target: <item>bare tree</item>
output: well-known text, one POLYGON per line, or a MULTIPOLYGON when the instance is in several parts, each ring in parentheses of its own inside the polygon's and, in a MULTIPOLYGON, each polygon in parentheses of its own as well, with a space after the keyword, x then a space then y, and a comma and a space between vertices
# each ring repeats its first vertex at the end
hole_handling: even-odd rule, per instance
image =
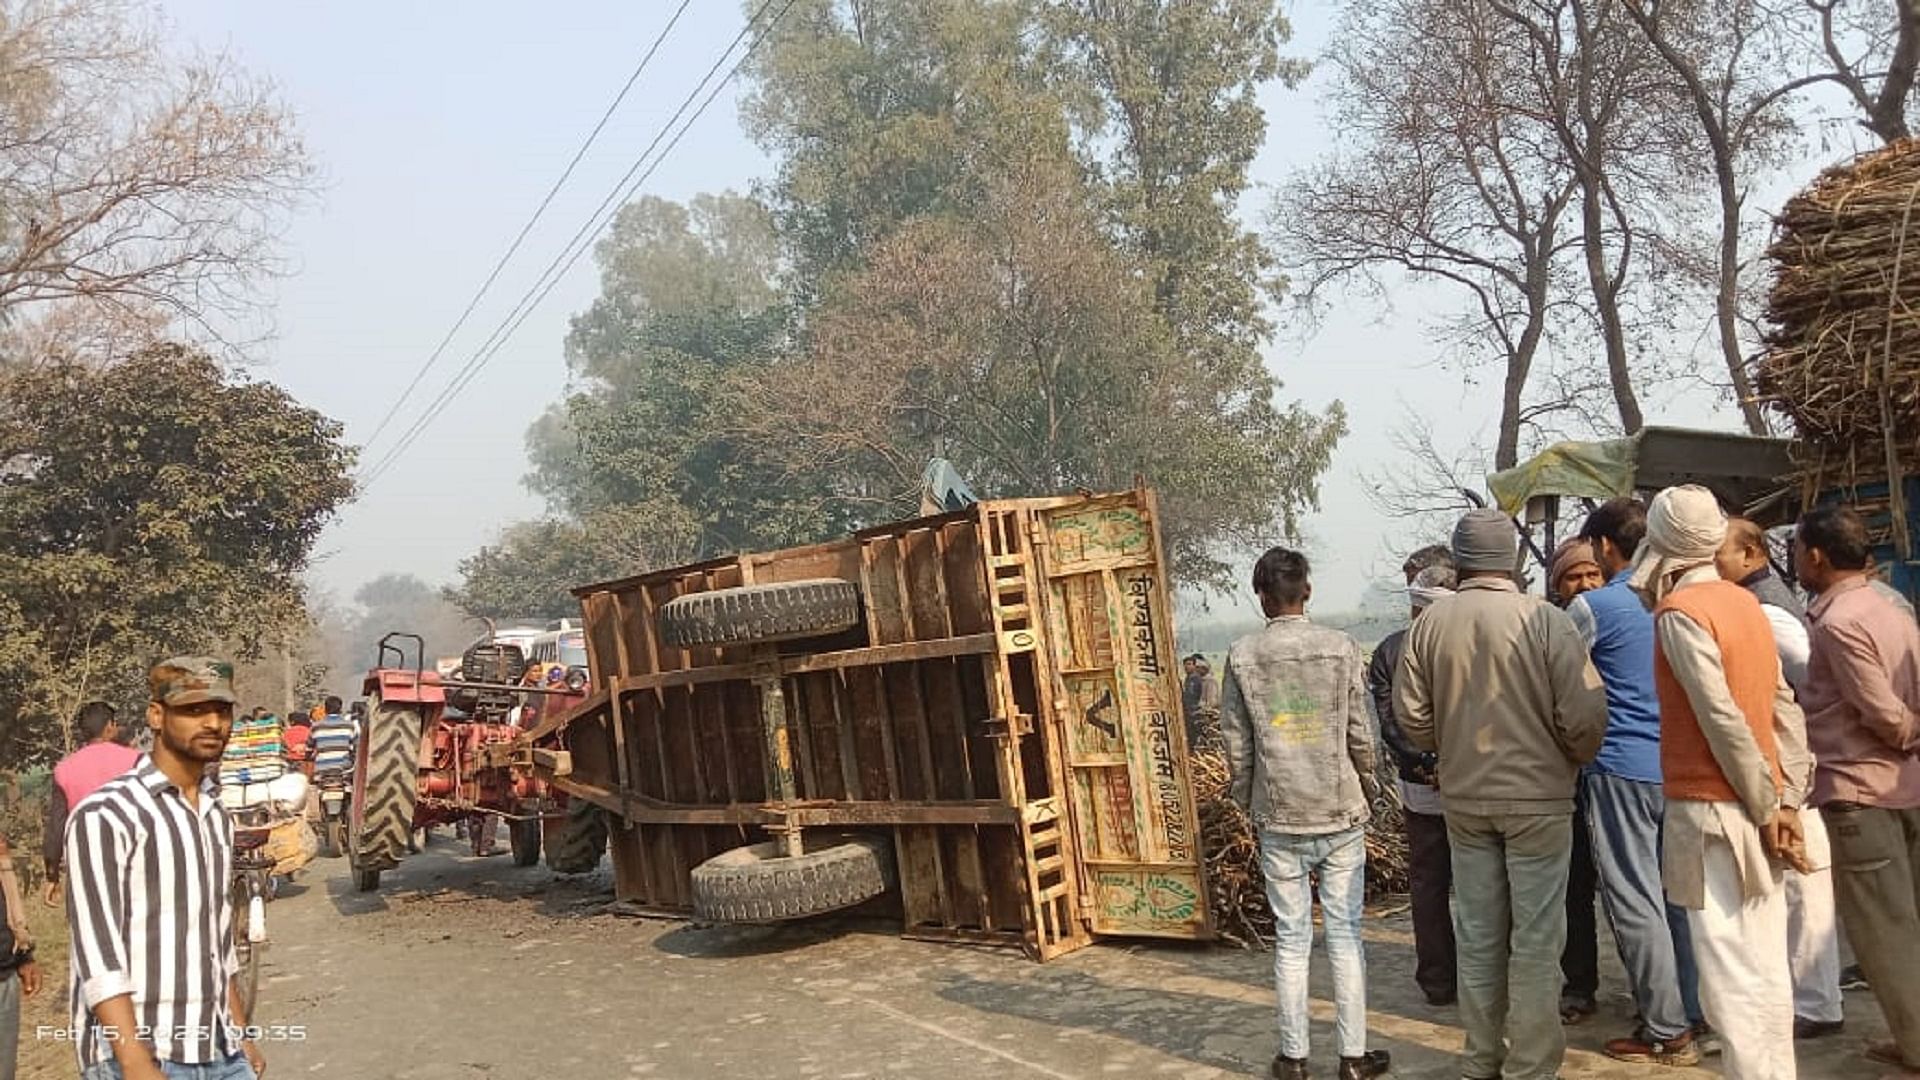
POLYGON ((1817 18, 1816 40, 1836 80, 1861 112, 1861 124, 1888 144, 1911 136, 1908 113, 1920 64, 1920 0, 1804 0, 1805 5, 1817 18))
POLYGON ((1685 109, 1671 73, 1643 40, 1616 0, 1485 0, 1510 31, 1529 42, 1533 61, 1528 68, 1530 93, 1517 95, 1516 104, 1556 134, 1578 184, 1581 255, 1620 428, 1632 434, 1644 423, 1629 352, 1629 318, 1622 310, 1629 287, 1651 269, 1664 245, 1646 242, 1673 208, 1687 204, 1701 185, 1695 134, 1684 121, 1685 109))
POLYGON ((273 268, 272 247, 285 208, 311 187, 312 173, 289 116, 264 85, 221 56, 184 62, 168 54, 150 11, 132 0, 0 0, 0 318, 17 326, 70 304, 93 309, 108 324, 120 326, 161 319, 221 341, 223 324, 256 311, 258 281, 273 268))
POLYGON ((1727 377, 1749 432, 1765 435, 1770 429, 1755 399, 1743 355, 1740 317, 1746 196, 1753 177, 1782 160, 1799 128, 1790 106, 1793 96, 1808 87, 1837 78, 1832 72, 1797 73, 1782 70, 1781 57, 1793 54, 1789 43, 1797 11, 1773 12, 1755 0, 1626 0, 1625 9, 1658 55, 1676 76, 1704 140, 1716 194, 1718 226, 1712 269, 1718 339, 1727 377))
POLYGON ((1493 354, 1502 370, 1495 468, 1515 465, 1529 411, 1528 390, 1557 299, 1556 264, 1569 243, 1565 217, 1579 186, 1556 133, 1515 100, 1515 88, 1526 85, 1532 60, 1525 38, 1509 33, 1485 4, 1427 0, 1393 0, 1352 9, 1331 60, 1338 73, 1336 117, 1349 146, 1340 157, 1297 178, 1281 192, 1270 214, 1270 235, 1291 269, 1300 297, 1311 305, 1336 287, 1355 282, 1381 287, 1384 273, 1449 283, 1466 293, 1470 306, 1455 327, 1469 362, 1493 354))

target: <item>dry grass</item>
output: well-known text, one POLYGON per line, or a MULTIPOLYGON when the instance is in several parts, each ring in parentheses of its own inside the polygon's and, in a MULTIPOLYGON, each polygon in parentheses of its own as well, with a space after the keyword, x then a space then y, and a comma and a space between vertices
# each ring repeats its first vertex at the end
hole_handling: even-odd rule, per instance
POLYGON ((1920 142, 1910 140, 1869 153, 1825 171, 1811 186, 1788 201, 1778 217, 1776 238, 1767 252, 1773 263, 1773 281, 1765 312, 1771 326, 1754 370, 1759 399, 1788 416, 1817 461, 1882 478, 1887 474, 1886 437, 1891 436, 1905 472, 1920 467, 1920 167, 1920 142))
MULTIPOLYGON (((1217 931, 1223 939, 1245 948, 1270 946, 1275 924, 1266 896, 1254 825, 1228 795, 1230 779, 1217 726, 1201 732, 1190 749, 1190 767, 1200 818, 1204 857, 1207 864, 1211 906, 1217 931)), ((1368 857, 1366 884, 1368 900, 1407 891, 1407 849, 1402 810, 1391 767, 1382 752, 1381 794, 1374 804, 1366 838, 1368 857)))

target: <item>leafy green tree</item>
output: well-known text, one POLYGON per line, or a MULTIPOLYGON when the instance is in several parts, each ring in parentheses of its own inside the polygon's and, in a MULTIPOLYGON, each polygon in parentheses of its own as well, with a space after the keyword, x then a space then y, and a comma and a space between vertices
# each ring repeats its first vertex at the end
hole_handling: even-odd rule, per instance
POLYGON ((79 702, 95 695, 135 704, 147 666, 166 655, 204 651, 232 642, 248 655, 305 618, 300 580, 322 526, 351 495, 354 452, 340 441, 340 424, 296 402, 279 387, 228 373, 203 354, 178 346, 157 346, 105 367, 57 362, 0 371, 0 598, 0 629, 10 641, 36 640, 25 672, 10 672, 0 689, 0 760, 24 760, 58 751, 65 719, 79 702))
POLYGON ((789 474, 833 477, 835 496, 850 513, 869 521, 911 515, 917 506, 920 471, 930 456, 945 456, 985 497, 1125 488, 1142 476, 1162 492, 1173 572, 1182 580, 1224 587, 1232 579, 1220 545, 1256 542, 1293 523, 1278 519, 1309 503, 1342 426, 1340 415, 1297 428, 1262 395, 1247 395, 1226 408, 1209 375, 1180 353, 1151 302, 1151 283, 1097 229, 1087 193, 1062 140, 1057 152, 1011 166, 988 185, 985 203, 963 220, 927 219, 909 226, 878 247, 867 270, 851 278, 816 314, 810 354, 775 368, 760 385, 753 410, 761 440, 784 447, 789 474))
POLYGON ((547 619, 579 616, 581 607, 570 591, 576 586, 617 578, 692 559, 698 530, 690 518, 662 515, 657 508, 625 507, 598 510, 578 522, 552 519, 520 523, 505 529, 498 543, 484 547, 458 565, 461 583, 444 591, 447 599, 472 616, 497 619, 525 617, 547 619))
POLYGON ((1259 349, 1272 335, 1261 306, 1279 295, 1283 284, 1260 238, 1240 224, 1234 213, 1249 183, 1248 169, 1265 140, 1268 124, 1256 97, 1261 86, 1279 77, 1291 85, 1307 74, 1307 64, 1281 55, 1292 28, 1273 0, 1056 0, 1045 5, 1044 19, 1061 54, 1070 60, 1058 76, 1081 85, 1096 105, 1082 113, 1082 151, 1116 227, 1116 241, 1140 259, 1153 284, 1153 302, 1170 326, 1179 349, 1196 362, 1239 380, 1265 377, 1259 349))
POLYGON ((649 197, 624 208, 596 254, 602 270, 602 295, 571 324, 566 354, 580 387, 536 424, 527 439, 534 466, 528 485, 546 496, 554 513, 576 521, 616 508, 646 511, 646 515, 696 531, 695 555, 804 542, 818 537, 837 523, 814 512, 818 493, 778 476, 758 448, 732 436, 733 379, 765 367, 786 341, 789 312, 775 283, 780 264, 769 214, 758 202, 733 194, 697 196, 688 206, 649 197))

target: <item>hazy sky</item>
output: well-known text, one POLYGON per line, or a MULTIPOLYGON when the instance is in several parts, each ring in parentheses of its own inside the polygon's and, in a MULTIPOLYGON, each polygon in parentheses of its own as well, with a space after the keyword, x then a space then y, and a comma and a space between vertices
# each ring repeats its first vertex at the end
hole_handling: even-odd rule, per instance
MULTIPOLYGON (((346 424, 349 441, 365 441, 569 159, 675 6, 664 1, 539 4, 493 2, 272 4, 234 0, 177 0, 166 7, 182 38, 205 49, 227 49, 252 70, 276 80, 326 178, 325 190, 286 236, 296 271, 278 287, 277 332, 259 373, 346 424)), ((458 559, 496 537, 502 525, 539 514, 543 502, 523 487, 525 429, 567 385, 562 343, 567 319, 597 292, 596 269, 585 258, 402 461, 348 509, 322 539, 315 583, 341 596, 388 569, 449 582, 458 559)), ((1387 432, 1408 404, 1434 417, 1439 436, 1455 444, 1485 433, 1497 411, 1488 391, 1435 364, 1430 322, 1451 296, 1407 290, 1387 309, 1374 302, 1343 305, 1312 337, 1284 336, 1267 355, 1288 396, 1316 406, 1343 399, 1353 427, 1324 483, 1324 507, 1307 522, 1320 610, 1355 605, 1371 575, 1392 566, 1411 538, 1370 506, 1359 474, 1392 461, 1387 432)), ((485 302, 401 414, 408 420, 451 378, 595 207, 739 29, 744 14, 728 0, 698 0, 485 302)), ((724 93, 643 190, 677 200, 708 190, 742 189, 771 174, 772 164, 739 128, 735 86, 724 93)), ((1257 184, 1273 185, 1326 150, 1328 141, 1316 78, 1298 90, 1268 89, 1268 145, 1252 170, 1257 184)), ((1649 421, 1733 424, 1705 403, 1648 394, 1649 421)), ((1312 4, 1296 14, 1293 53, 1315 56, 1327 40, 1330 5, 1312 4)), ((1248 196, 1248 213, 1261 213, 1270 195, 1259 189, 1248 196)), ((1238 595, 1214 604, 1223 613, 1249 606, 1238 595)), ((404 424, 398 422, 372 450, 376 459, 404 424)))

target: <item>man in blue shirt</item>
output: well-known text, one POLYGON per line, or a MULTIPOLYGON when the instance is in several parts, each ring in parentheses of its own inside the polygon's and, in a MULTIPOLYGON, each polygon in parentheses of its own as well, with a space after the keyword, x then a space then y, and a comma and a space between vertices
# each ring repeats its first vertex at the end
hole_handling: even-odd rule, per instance
POLYGON ((1628 582, 1628 567, 1646 531, 1646 510, 1638 501, 1618 497, 1592 512, 1579 535, 1592 543, 1609 584, 1576 597, 1566 608, 1606 686, 1608 726, 1600 754, 1583 772, 1579 797, 1589 824, 1601 895, 1642 1022, 1633 1035, 1607 1043, 1606 1054, 1621 1061, 1679 1066, 1697 1064, 1702 1052, 1701 1009, 1685 911, 1667 903, 1662 883, 1661 844, 1665 805, 1660 758, 1660 712, 1654 681, 1655 626, 1652 615, 1628 582))

